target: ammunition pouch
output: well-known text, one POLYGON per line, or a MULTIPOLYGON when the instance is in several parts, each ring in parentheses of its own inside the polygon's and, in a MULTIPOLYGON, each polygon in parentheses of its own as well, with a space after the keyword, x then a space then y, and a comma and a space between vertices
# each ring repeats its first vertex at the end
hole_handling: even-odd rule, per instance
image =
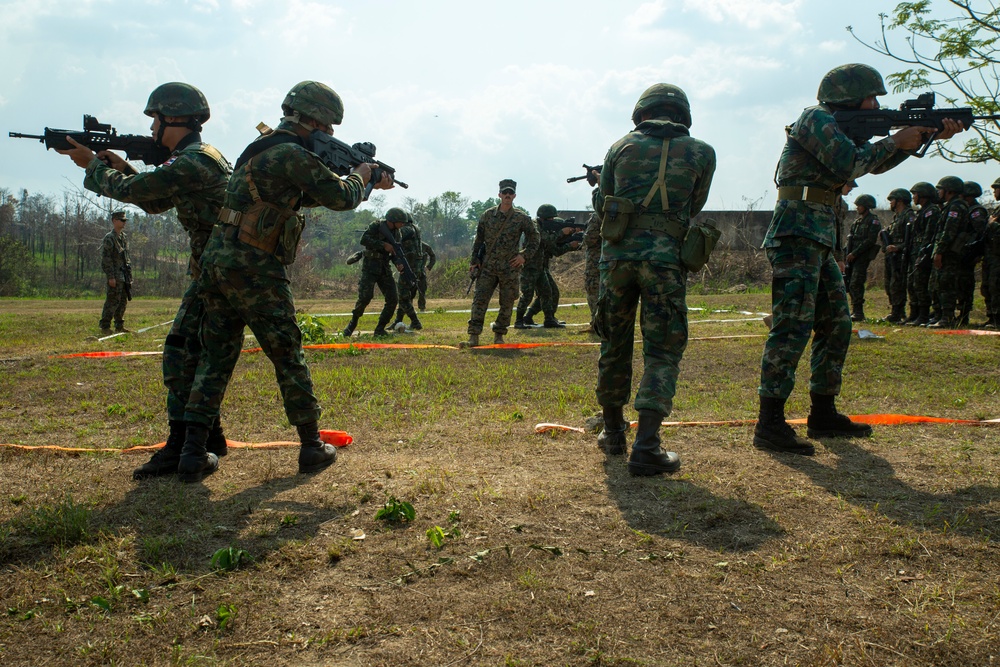
POLYGON ((238 227, 238 241, 271 254, 284 265, 290 265, 295 261, 297 249, 304 226, 304 218, 291 210, 258 200, 245 211, 239 212, 224 207, 220 212, 220 223, 238 227))
POLYGON ((613 244, 622 240, 628 227, 635 209, 634 203, 628 199, 612 196, 605 196, 603 207, 604 212, 602 218, 600 232, 602 238, 606 241, 613 244))
POLYGON ((721 231, 710 223, 693 223, 689 226, 682 242, 680 256, 682 264, 690 271, 697 272, 706 264, 710 255, 721 236, 721 231))

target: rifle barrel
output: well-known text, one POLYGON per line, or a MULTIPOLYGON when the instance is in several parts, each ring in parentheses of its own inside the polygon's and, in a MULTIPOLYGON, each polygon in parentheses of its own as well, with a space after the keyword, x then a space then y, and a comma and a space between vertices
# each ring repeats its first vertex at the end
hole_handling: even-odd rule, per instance
POLYGON ((25 134, 17 132, 9 132, 9 138, 21 138, 36 139, 40 141, 44 141, 45 137, 41 135, 33 135, 25 134))

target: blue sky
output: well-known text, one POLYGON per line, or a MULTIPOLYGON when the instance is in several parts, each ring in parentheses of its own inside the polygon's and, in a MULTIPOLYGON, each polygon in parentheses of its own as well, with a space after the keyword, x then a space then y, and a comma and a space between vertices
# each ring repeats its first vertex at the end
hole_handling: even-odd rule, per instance
MULTIPOLYGON (((865 38, 878 36, 878 12, 891 10, 895 2, 795 0, 655 0, 648 2, 509 0, 503 3, 387 1, 376 2, 229 0, 4 0, 0 39, 0 130, 39 133, 44 127, 77 128, 86 112, 126 133, 148 133, 149 120, 141 114, 149 92, 160 83, 177 80, 194 84, 205 92, 213 112, 203 136, 233 160, 254 136, 257 122, 277 123, 284 94, 297 80, 316 79, 331 85, 344 99, 347 114, 336 135, 349 142, 370 141, 411 187, 387 192, 386 205, 404 204, 406 196, 422 201, 450 189, 476 200, 494 196, 501 177, 518 180, 518 203, 531 210, 546 202, 563 209, 584 208, 590 199, 587 185, 564 183, 584 163, 600 162, 608 146, 631 128, 630 111, 643 88, 662 80, 684 87, 692 102, 692 134, 714 145, 720 161, 708 209, 771 208, 774 199, 773 170, 783 143, 783 127, 813 102, 819 79, 832 67, 847 62, 867 62, 888 75, 900 66, 860 46, 844 28, 850 24, 865 38)), ((67 159, 29 141, 1 138, 0 187, 59 195, 82 184, 82 172, 67 159)), ((862 178, 860 191, 883 198, 893 188, 952 174, 989 185, 1000 173, 995 165, 955 165, 927 158, 912 159, 889 174, 862 178)), ((906 95, 882 97, 884 106, 896 106, 906 95)))

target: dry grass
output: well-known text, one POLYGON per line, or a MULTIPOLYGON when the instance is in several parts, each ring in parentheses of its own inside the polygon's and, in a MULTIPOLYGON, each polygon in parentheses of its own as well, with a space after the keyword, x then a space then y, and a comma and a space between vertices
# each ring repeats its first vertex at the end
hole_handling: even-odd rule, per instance
MULTIPOLYGON (((1000 659, 998 430, 966 427, 882 427, 866 442, 823 441, 814 459, 773 456, 750 447, 751 427, 664 430, 665 440, 684 458, 682 472, 667 478, 631 479, 621 458, 605 462, 589 434, 534 435, 533 424, 550 420, 579 426, 598 409, 593 394, 596 348, 582 347, 507 351, 375 351, 362 354, 308 353, 325 412, 321 426, 346 430, 356 437, 333 468, 313 476, 295 475, 295 450, 233 451, 204 485, 183 486, 170 479, 135 484, 129 474, 145 455, 61 456, 0 450, 4 482, 0 502, 0 662, 6 664, 355 665, 988 665, 1000 659), (412 503, 417 517, 410 523, 390 524, 374 515, 391 498, 412 503), (253 560, 233 571, 212 569, 213 553, 231 547, 244 550, 253 560)), ((166 432, 158 358, 55 360, 48 353, 95 349, 158 349, 165 328, 100 343, 89 339, 100 302, 7 301, 0 317, 4 379, 0 386, 0 441, 118 448, 161 441, 166 432)), ((944 336, 874 325, 886 340, 852 343, 841 407, 852 412, 899 412, 968 418, 1000 416, 998 338, 944 336)), ((753 418, 761 338, 691 341, 685 358, 673 419, 753 418)), ((250 354, 241 361, 224 406, 224 424, 234 440, 291 439, 267 358, 250 354)), ((405 341, 455 343, 463 339, 466 315, 437 312, 422 315, 425 331, 405 341)), ((138 300, 129 309, 132 329, 170 319, 173 302, 138 300)), ((691 336, 763 334, 760 322, 692 323, 691 336)), ((761 310, 769 295, 691 297, 689 305, 761 310)), ((589 340, 570 330, 512 332, 511 340, 589 340)), ((807 366, 803 367, 789 413, 804 416, 807 366)), ((348 312, 346 302, 303 302, 311 313, 348 312)), ((588 320, 585 307, 559 311, 572 324, 588 320)), ((331 330, 344 326, 344 317, 324 320, 331 330)), ((873 312, 881 312, 885 298, 874 294, 873 312)))

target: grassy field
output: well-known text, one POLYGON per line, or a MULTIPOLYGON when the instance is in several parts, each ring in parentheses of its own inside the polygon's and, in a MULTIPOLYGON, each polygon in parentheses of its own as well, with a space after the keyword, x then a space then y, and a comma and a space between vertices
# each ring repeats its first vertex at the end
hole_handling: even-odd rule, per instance
MULTIPOLYGON (((665 478, 630 478, 622 457, 606 461, 590 433, 535 434, 539 421, 580 426, 599 410, 593 392, 598 349, 592 345, 511 350, 392 350, 307 352, 324 413, 321 428, 347 430, 355 439, 330 469, 312 476, 296 475, 296 449, 233 450, 203 484, 187 486, 168 478, 135 484, 130 474, 149 454, 24 452, 0 446, 0 599, 0 663, 7 665, 879 665, 991 665, 1000 663, 1000 429, 939 425, 877 427, 871 440, 823 440, 811 459, 754 450, 751 426, 664 429, 664 442, 684 460, 681 472, 665 478)), ((167 327, 96 341, 99 300, 3 302, 0 306, 0 443, 118 449, 162 441, 167 431, 159 357, 56 359, 49 355, 94 350, 160 350, 167 327)), ((951 336, 871 322, 884 339, 852 341, 840 407, 850 413, 900 413, 969 419, 1000 418, 1000 336, 951 336)), ((753 419, 764 328, 759 319, 738 312, 768 310, 766 293, 690 297, 690 334, 672 420, 753 419)), ((295 439, 282 410, 271 365, 262 354, 241 358, 222 411, 228 438, 254 442, 295 439)), ((419 335, 398 334, 393 341, 457 345, 464 337, 466 314, 443 312, 469 301, 434 301, 419 335)), ((171 320, 176 301, 138 299, 130 304, 127 325, 134 330, 171 320)), ((512 331, 508 341, 593 342, 579 329, 512 331)), ((806 415, 808 364, 804 364, 788 410, 792 418, 806 415)), ((303 301, 298 306, 309 314, 347 313, 347 302, 303 301)), ((585 306, 559 310, 571 325, 589 320, 585 306)), ((888 312, 882 295, 874 294, 869 314, 888 312)), ((332 333, 349 318, 319 318, 332 333)), ((368 314, 359 328, 371 331, 375 317, 368 314)))

